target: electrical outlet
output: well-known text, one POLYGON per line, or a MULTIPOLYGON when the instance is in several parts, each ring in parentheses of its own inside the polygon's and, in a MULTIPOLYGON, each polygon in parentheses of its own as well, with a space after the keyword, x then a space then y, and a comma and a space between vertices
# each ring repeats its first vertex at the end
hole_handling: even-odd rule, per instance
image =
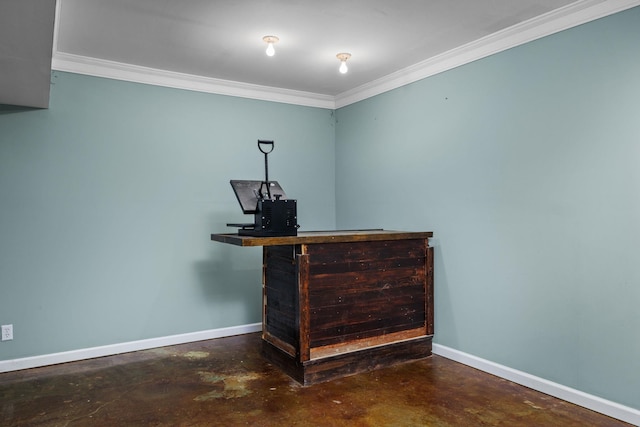
POLYGON ((13 340, 13 325, 1 325, 1 341, 4 341, 13 340))

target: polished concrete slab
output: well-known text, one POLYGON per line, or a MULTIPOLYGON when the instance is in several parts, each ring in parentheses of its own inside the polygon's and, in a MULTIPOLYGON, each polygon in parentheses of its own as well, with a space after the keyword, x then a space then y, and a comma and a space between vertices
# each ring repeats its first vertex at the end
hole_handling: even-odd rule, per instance
POLYGON ((577 426, 629 426, 622 422, 515 384, 438 356, 303 388, 260 357, 260 334, 237 336, 155 349, 53 366, 0 374, 0 426, 357 426, 577 426))

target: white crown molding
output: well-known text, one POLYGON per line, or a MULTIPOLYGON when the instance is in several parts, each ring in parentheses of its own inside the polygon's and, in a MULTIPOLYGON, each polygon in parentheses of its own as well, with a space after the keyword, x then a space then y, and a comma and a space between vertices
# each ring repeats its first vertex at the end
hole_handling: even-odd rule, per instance
POLYGON ((162 337, 90 348, 10 360, 0 361, 0 373, 40 367, 57 364, 115 355, 130 352, 150 349, 199 341, 257 332, 261 331, 262 327, 261 323, 237 326, 162 337))
POLYGON ((435 354, 480 370, 549 395, 580 406, 635 425, 640 425, 640 410, 636 409, 586 393, 572 388, 537 377, 521 371, 517 370, 438 344, 433 344, 433 353, 435 354))
POLYGON ((157 69, 112 61, 65 53, 56 51, 52 59, 52 69, 62 71, 126 81, 180 89, 246 98, 329 109, 335 109, 335 104, 333 96, 258 85, 206 77, 157 69))
POLYGON ((535 40, 615 13, 640 5, 640 0, 581 0, 548 13, 510 27, 441 54, 386 76, 337 95, 335 100, 336 108, 340 108, 391 90, 469 63, 477 60, 535 40))
MULTIPOLYGON (((263 86, 168 71, 70 54, 57 51, 58 18, 54 35, 54 51, 52 57, 52 69, 62 71, 167 87, 261 100, 330 109, 337 109, 477 60, 555 33, 640 5, 640 0, 580 0, 566 6, 474 41, 360 86, 335 96, 263 86)), ((60 1, 57 1, 57 14, 59 14, 60 1)))

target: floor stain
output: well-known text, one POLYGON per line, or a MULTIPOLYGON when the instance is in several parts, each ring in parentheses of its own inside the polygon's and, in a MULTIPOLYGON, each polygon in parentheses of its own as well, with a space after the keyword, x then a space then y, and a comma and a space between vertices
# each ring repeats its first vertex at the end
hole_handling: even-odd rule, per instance
POLYGON ((197 396, 194 400, 197 401, 205 401, 215 399, 230 399, 241 398, 251 394, 251 390, 248 387, 248 382, 262 378, 258 373, 246 373, 235 375, 223 376, 215 373, 207 372, 199 372, 202 381, 209 384, 218 385, 222 382, 222 389, 217 389, 202 395, 197 396))
POLYGON ((183 357, 192 360, 203 359, 208 358, 209 354, 208 352, 200 351, 189 351, 183 355, 183 357))
POLYGON ((527 400, 525 400, 524 403, 535 409, 544 409, 541 407, 536 405, 532 402, 527 400))

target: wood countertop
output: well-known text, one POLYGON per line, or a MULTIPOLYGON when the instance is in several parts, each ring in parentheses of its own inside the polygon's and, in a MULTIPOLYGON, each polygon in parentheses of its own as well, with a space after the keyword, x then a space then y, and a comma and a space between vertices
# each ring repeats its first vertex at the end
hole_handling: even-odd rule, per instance
POLYGON ((425 239, 433 236, 433 232, 411 232, 376 229, 369 230, 347 230, 325 231, 314 231, 298 232, 297 236, 264 237, 246 236, 242 236, 235 233, 223 234, 211 234, 211 240, 239 246, 265 246, 328 243, 394 240, 417 239, 425 239))

